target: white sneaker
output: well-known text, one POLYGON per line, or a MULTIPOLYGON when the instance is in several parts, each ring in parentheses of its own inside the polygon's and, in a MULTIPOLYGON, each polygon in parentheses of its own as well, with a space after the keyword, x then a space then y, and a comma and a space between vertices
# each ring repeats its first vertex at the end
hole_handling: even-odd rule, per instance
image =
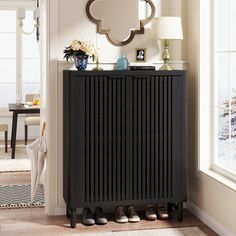
POLYGON ((133 207, 135 206, 129 206, 127 211, 128 221, 132 223, 135 223, 140 221, 140 218, 136 212, 135 208, 133 207))
POLYGON ((118 223, 127 223, 128 221, 128 219, 124 211, 123 207, 119 206, 118 208, 117 206, 115 217, 115 221, 118 223))

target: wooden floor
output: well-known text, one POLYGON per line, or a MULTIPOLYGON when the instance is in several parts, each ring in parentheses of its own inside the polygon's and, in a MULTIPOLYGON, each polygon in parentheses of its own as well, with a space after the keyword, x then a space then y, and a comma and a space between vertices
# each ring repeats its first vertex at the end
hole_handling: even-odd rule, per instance
MULTIPOLYGON (((79 235, 80 232, 105 232, 129 230, 154 229, 162 228, 179 227, 189 227, 196 226, 198 227, 209 236, 216 236, 217 234, 186 210, 184 210, 184 219, 182 222, 178 222, 173 214, 172 219, 166 221, 162 221, 158 220, 153 222, 142 219, 139 223, 134 223, 118 224, 114 222, 114 215, 109 215, 109 221, 107 225, 103 226, 85 226, 81 224, 80 216, 78 217, 78 221, 77 225, 75 229, 70 228, 69 220, 64 216, 54 216, 48 217, 44 212, 44 208, 33 208, 31 209, 15 209, 5 210, 7 209, 0 210, 0 236, 9 236, 14 235, 21 236, 36 236, 41 235, 45 236, 58 235, 79 235)), ((30 183, 30 173, 24 172, 14 173, 0 173, 0 184, 26 183, 30 183)))
MULTIPOLYGON (((31 172, 8 172, 4 173, 0 173, 0 185, 9 184, 25 184, 30 183, 31 179, 31 172)), ((0 163, 1 165, 1 161, 0 163)))
POLYGON ((5 210, 0 210, 0 235, 3 236, 19 235, 30 236, 45 235, 43 236, 60 235, 70 235, 88 232, 104 232, 117 231, 130 230, 153 229, 161 228, 180 227, 186 227, 197 226, 204 232, 209 236, 213 236, 217 235, 205 225, 186 210, 184 212, 184 219, 181 223, 176 221, 176 219, 171 219, 167 221, 158 221, 153 222, 142 220, 138 223, 132 223, 120 224, 116 223, 112 220, 109 221, 107 225, 103 226, 85 226, 81 224, 79 218, 77 225, 75 229, 70 228, 69 220, 64 216, 57 216, 49 217, 45 215, 43 208, 37 208, 33 209, 5 210))

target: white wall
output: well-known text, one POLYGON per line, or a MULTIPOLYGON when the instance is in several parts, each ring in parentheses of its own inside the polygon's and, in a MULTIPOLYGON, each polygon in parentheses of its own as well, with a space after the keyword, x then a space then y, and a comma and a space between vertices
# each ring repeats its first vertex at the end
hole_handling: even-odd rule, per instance
MULTIPOLYGON (((78 1, 76 0, 71 0, 67 1, 59 0, 59 7, 58 12, 59 18, 58 27, 59 35, 58 40, 59 60, 63 59, 63 49, 74 39, 85 40, 89 40, 100 49, 100 63, 116 63, 118 58, 121 53, 125 53, 130 63, 135 61, 135 49, 141 47, 147 48, 147 62, 150 63, 156 62, 161 59, 160 54, 161 56, 160 48, 153 34, 153 30, 150 24, 146 27, 145 34, 141 35, 136 35, 134 39, 131 43, 127 45, 122 47, 118 47, 113 45, 109 43, 105 36, 100 34, 96 34, 96 25, 88 19, 86 15, 85 8, 87 1, 83 0, 78 1)), ((173 15, 181 15, 182 6, 181 3, 182 0, 173 0, 165 1, 161 5, 161 1, 155 1, 154 2, 156 6, 156 15, 166 14, 173 15), (173 10, 170 10, 169 4, 171 6, 174 2, 173 10)), ((171 55, 173 60, 181 60, 181 42, 179 42, 177 49, 173 50, 171 55)), ((175 43, 173 41, 173 46, 175 43)))
MULTIPOLYGON (((147 48, 147 64, 155 64, 158 68, 161 64, 161 46, 153 36, 153 32, 150 28, 146 30, 144 35, 136 35, 133 41, 129 44, 123 47, 114 46, 108 42, 105 36, 97 34, 95 25, 87 17, 85 11, 85 6, 88 0, 41 0, 43 4, 48 6, 48 21, 47 30, 48 44, 45 49, 48 53, 48 60, 49 60, 47 72, 44 76, 44 81, 42 89, 46 95, 46 103, 43 111, 43 115, 47 122, 47 135, 46 135, 48 146, 47 171, 47 182, 46 186, 47 204, 46 212, 51 215, 60 214, 65 214, 64 202, 62 194, 63 185, 62 184, 62 157, 63 146, 62 139, 63 135, 62 130, 62 116, 63 112, 62 101, 62 73, 64 69, 73 69, 75 65, 71 62, 62 61, 63 55, 63 49, 74 39, 85 40, 89 40, 96 44, 100 49, 100 58, 101 66, 105 69, 113 69, 118 58, 121 53, 125 53, 131 63, 135 61, 135 49, 139 47, 143 47, 147 48)), ((182 0, 164 0, 166 1, 154 0, 157 12, 156 15, 165 15, 182 16, 182 0)), ((184 66, 181 60, 183 51, 182 48, 182 42, 171 42, 170 54, 172 55, 173 64, 174 68, 182 69, 184 66)), ((89 64, 88 69, 94 68, 94 64, 89 64)))

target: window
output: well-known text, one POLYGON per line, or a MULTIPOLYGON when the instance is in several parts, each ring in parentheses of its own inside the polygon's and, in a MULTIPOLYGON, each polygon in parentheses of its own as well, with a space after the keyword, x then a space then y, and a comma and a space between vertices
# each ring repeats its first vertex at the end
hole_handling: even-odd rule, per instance
MULTIPOLYGON (((24 101, 25 94, 30 93, 39 93, 40 85, 40 65, 39 48, 38 43, 37 43, 35 34, 28 35, 22 34, 22 97, 24 101)), ((28 32, 32 31, 33 25, 33 11, 26 11, 26 17, 24 21, 24 29, 28 32)))
POLYGON ((16 10, 0 10, 0 22, 9 22, 6 24, 0 23, 0 107, 6 107, 9 102, 14 102, 16 98, 16 10))
POLYGON ((213 115, 214 125, 213 127, 214 147, 212 168, 229 177, 236 180, 236 29, 235 25, 236 19, 236 0, 213 0, 212 3, 212 47, 212 66, 213 88, 213 115))
MULTIPOLYGON (((25 93, 38 93, 40 89, 40 62, 39 49, 35 34, 27 35, 22 33, 19 27, 19 23, 17 17, 18 9, 9 9, 0 8, 0 22, 7 22, 7 24, 1 24, 0 27, 0 108, 7 108, 9 103, 13 103, 16 102, 16 96, 18 96, 24 101, 25 93)), ((27 9, 24 21, 24 30, 28 32, 33 30, 33 11, 27 9)))

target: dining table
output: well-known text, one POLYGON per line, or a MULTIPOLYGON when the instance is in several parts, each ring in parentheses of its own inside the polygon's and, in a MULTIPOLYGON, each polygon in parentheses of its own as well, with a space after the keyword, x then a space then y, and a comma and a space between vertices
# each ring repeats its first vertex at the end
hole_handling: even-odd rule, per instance
POLYGON ((20 103, 21 104, 12 103, 10 104, 9 105, 9 111, 12 112, 13 112, 12 121, 11 141, 11 146, 12 150, 11 157, 13 159, 15 159, 16 138, 17 128, 18 114, 39 114, 40 112, 40 106, 36 105, 20 103))

